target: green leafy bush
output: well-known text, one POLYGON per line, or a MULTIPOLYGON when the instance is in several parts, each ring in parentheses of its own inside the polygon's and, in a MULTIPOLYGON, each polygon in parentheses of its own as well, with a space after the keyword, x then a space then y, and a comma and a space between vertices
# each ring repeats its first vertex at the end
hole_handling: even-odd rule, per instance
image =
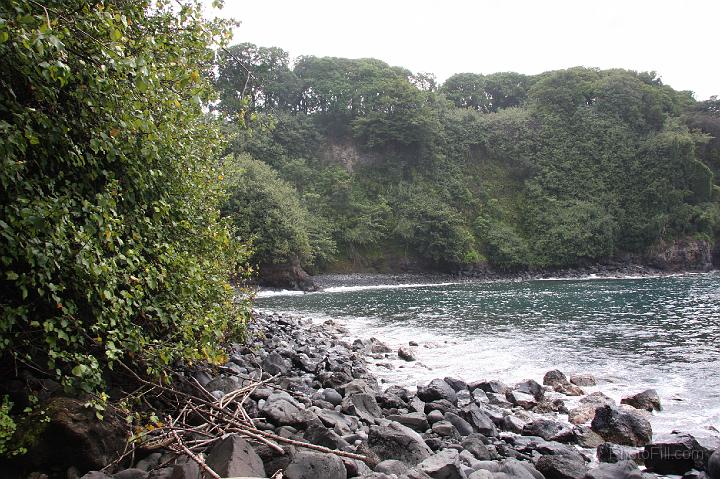
POLYGON ((239 333, 249 310, 233 304, 234 290, 227 281, 247 255, 244 247, 232 239, 230 226, 218 216, 224 192, 217 160, 221 145, 219 133, 207 119, 202 107, 216 97, 207 80, 212 73, 213 53, 208 47, 228 37, 224 23, 203 20, 199 2, 55 2, 47 10, 35 2, 19 1, 0 6, 0 156, 0 264, 0 353, 57 378, 67 387, 98 393, 104 372, 120 359, 154 372, 178 360, 222 359, 219 346, 227 335, 239 333))

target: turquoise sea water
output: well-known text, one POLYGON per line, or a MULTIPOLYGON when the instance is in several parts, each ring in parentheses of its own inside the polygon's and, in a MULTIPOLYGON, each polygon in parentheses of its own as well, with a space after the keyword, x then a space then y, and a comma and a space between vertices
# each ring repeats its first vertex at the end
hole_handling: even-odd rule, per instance
POLYGON ((261 295, 258 299, 258 309, 289 312, 320 320, 332 318, 342 320, 354 336, 381 338, 396 348, 412 340, 419 342, 417 363, 381 360, 392 364, 391 369, 381 366, 375 368, 376 374, 390 383, 412 386, 436 377, 453 376, 469 380, 484 378, 502 380, 509 383, 527 378, 541 380, 545 371, 556 368, 568 373, 591 373, 601 382, 596 388, 615 398, 651 387, 657 389, 666 408, 652 419, 655 432, 668 432, 674 429, 689 431, 712 427, 720 429, 720 273, 713 273, 656 278, 560 280, 331 288, 323 292, 307 294, 280 293, 261 295))

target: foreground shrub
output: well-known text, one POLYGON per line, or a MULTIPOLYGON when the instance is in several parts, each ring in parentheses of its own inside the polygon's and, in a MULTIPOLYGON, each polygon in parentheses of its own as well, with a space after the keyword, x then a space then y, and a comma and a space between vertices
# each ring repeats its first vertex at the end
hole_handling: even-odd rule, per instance
POLYGON ((247 252, 232 240, 228 225, 219 217, 218 206, 224 199, 217 159, 221 140, 202 108, 215 98, 209 82, 214 56, 209 46, 228 37, 223 23, 203 20, 198 2, 48 2, 47 10, 35 2, 18 1, 0 5, 0 158, 3 164, 0 173, 0 352, 3 357, 2 378, 25 366, 59 380, 69 390, 83 390, 102 398, 103 374, 121 360, 153 373, 177 361, 220 360, 222 339, 240 332, 248 313, 247 304, 233 304, 233 290, 227 281, 247 252))

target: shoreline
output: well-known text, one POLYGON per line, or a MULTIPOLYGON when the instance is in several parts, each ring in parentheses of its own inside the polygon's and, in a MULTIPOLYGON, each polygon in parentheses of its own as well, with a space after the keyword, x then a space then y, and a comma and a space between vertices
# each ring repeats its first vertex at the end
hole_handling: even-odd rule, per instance
MULTIPOLYGON (((592 387, 596 380, 588 375, 566 376, 558 370, 548 371, 541 383, 530 378, 512 385, 488 378, 467 382, 453 377, 435 378, 413 390, 395 385, 384 388, 370 367, 371 358, 391 358, 413 363, 413 347, 392 348, 377 338, 358 338, 338 320, 317 321, 294 314, 276 313, 255 310, 244 340, 231 346, 228 363, 218 369, 201 367, 190 374, 221 405, 224 397, 235 397, 249 382, 252 386, 241 403, 253 433, 236 432, 215 439, 198 463, 180 458, 166 460, 170 451, 160 451, 138 457, 116 469, 113 479, 190 479, 200 477, 200 462, 210 464, 220 477, 284 477, 288 479, 345 479, 353 477, 375 479, 621 479, 648 479, 706 469, 711 453, 720 447, 720 438, 683 435, 654 437, 647 417, 662 406, 649 390, 618 403, 592 387), (676 452, 684 449, 697 461, 691 464, 676 452), (253 440, 258 434, 269 434, 274 443, 253 440)), ((106 473, 88 473, 83 479, 110 479, 106 473)))
POLYGON ((325 273, 311 276, 317 290, 305 291, 298 289, 292 289, 262 286, 257 287, 256 292, 262 294, 284 293, 293 292, 298 294, 328 291, 330 292, 361 287, 391 287, 458 284, 493 283, 532 281, 567 281, 636 279, 674 277, 680 276, 714 274, 720 273, 720 269, 711 269, 706 271, 694 270, 670 271, 639 266, 635 268, 609 269, 574 269, 533 273, 513 273, 501 274, 495 273, 478 276, 466 276, 453 274, 431 273, 325 273))
MULTIPOLYGON (((485 380, 469 383, 453 378, 435 378, 426 386, 421 385, 414 391, 391 383, 373 392, 381 405, 380 396, 388 394, 407 399, 409 424, 414 424, 415 416, 439 415, 425 403, 421 411, 411 405, 421 396, 432 399, 434 392, 428 397, 428 390, 440 389, 452 396, 451 388, 457 397, 463 396, 462 402, 448 404, 445 397, 436 398, 447 410, 441 411, 444 417, 455 418, 453 411, 460 412, 459 406, 489 408, 481 410, 495 427, 499 442, 490 441, 487 445, 504 446, 520 446, 508 455, 497 454, 479 462, 496 461, 499 470, 490 473, 500 472, 504 462, 519 458, 529 462, 521 464, 525 468, 539 461, 537 454, 539 444, 552 443, 563 451, 560 455, 578 453, 588 468, 586 474, 615 467, 619 459, 624 468, 635 468, 621 458, 642 464, 654 451, 652 442, 620 445, 608 442, 590 426, 596 407, 609 408, 620 414, 629 414, 637 421, 647 420, 649 412, 618 404, 603 394, 600 387, 585 386, 591 393, 577 397, 580 386, 573 383, 596 382, 583 374, 572 382, 556 371, 547 374, 543 385, 531 379, 509 386, 497 380, 485 380), (563 411, 566 402, 574 405, 573 409, 563 411), (541 430, 549 426, 553 433, 541 430), (608 450, 615 451, 608 456, 608 450)), ((352 351, 362 353, 361 358, 366 367, 375 359, 390 358, 402 361, 403 348, 396 349, 388 347, 381 339, 359 339, 354 337, 340 320, 319 321, 292 314, 261 312, 260 316, 289 318, 328 330, 339 343, 352 340, 352 351)), ((435 433, 443 427, 427 422, 428 429, 423 433, 417 430, 423 438, 428 434, 441 442, 432 445, 450 446, 450 450, 462 451, 467 449, 442 443, 444 436, 435 433)), ((559 472, 543 463, 544 476, 548 478, 559 472)), ((380 386, 377 375, 371 369, 365 379, 380 386)), ((651 458, 647 466, 660 474, 651 458)), ((437 449, 431 446, 437 457, 447 448, 437 449)), ((461 470, 463 466, 461 459, 453 463, 461 470)), ((480 470, 468 471, 468 478, 480 470)), ((645 477, 651 476, 646 468, 643 472, 645 477)), ((443 456, 445 466, 451 463, 443 456)), ((469 468, 473 461, 466 457, 469 468)), ((448 422, 440 418, 436 424, 448 422)), ((395 413, 394 420, 400 420, 395 413)))

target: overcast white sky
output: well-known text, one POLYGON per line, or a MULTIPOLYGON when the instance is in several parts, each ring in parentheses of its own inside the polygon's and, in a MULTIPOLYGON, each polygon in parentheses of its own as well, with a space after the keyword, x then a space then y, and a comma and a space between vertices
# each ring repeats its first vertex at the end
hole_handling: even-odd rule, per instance
POLYGON ((261 1, 227 0, 221 14, 240 20, 243 24, 235 33, 234 43, 247 41, 263 46, 276 46, 287 50, 292 57, 303 55, 332 56, 353 58, 372 57, 418 72, 434 72, 440 81, 457 72, 491 73, 501 71, 515 71, 528 74, 580 65, 604 68, 618 67, 641 71, 654 70, 674 89, 694 91, 696 99, 703 100, 720 93, 720 0, 655 1, 645 0, 483 0, 405 1, 395 0, 333 1, 329 0, 261 1))

